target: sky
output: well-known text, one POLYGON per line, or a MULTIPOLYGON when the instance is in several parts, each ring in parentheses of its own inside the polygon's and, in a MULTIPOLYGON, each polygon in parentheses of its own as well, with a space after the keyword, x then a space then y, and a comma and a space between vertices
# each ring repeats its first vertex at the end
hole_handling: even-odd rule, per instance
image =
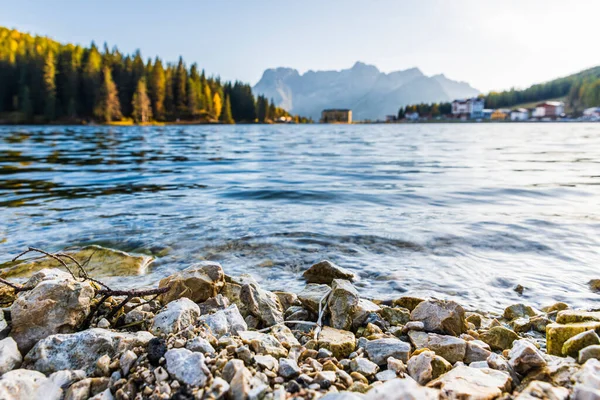
POLYGON ((467 82, 483 92, 513 87, 522 88, 600 64, 600 54, 597 47, 600 0, 504 0, 500 1, 442 0, 170 0, 0 0, 0 25, 50 37, 61 42, 72 42, 88 46, 93 39, 100 46, 105 42, 127 53, 140 49, 144 57, 160 57, 168 61, 176 61, 181 55, 188 64, 196 62, 210 74, 218 75, 227 80, 241 80, 255 85, 266 68, 293 67, 302 73, 308 70, 337 70, 351 67, 357 60, 374 65, 385 72, 417 67, 428 75, 443 73, 449 78, 467 82))

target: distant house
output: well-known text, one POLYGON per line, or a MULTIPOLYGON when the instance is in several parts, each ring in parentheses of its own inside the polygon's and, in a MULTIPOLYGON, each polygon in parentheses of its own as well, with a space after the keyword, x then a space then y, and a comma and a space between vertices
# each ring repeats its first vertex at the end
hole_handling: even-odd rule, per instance
POLYGON ((395 115, 387 115, 386 118, 386 122, 390 123, 391 122, 395 122, 397 120, 397 116, 395 115))
POLYGON ((596 120, 600 119, 600 107, 590 107, 592 108, 588 108, 583 111, 583 116, 585 119, 589 119, 596 120))
POLYGON ((517 108, 519 109, 512 110, 510 114, 510 120, 513 121, 527 121, 529 118, 529 112, 527 109, 523 108, 517 108))
POLYGON ((327 109, 322 111, 322 115, 321 122, 324 123, 345 123, 349 124, 352 123, 352 111, 348 109, 327 109))
POLYGON ((491 116, 494 110, 490 109, 483 109, 482 112, 482 119, 486 120, 490 120, 491 118, 491 116))
POLYGON ((532 114, 532 117, 542 119, 547 118, 554 119, 560 117, 564 112, 564 103, 559 101, 549 101, 538 104, 532 114))
POLYGON ((491 120, 501 121, 506 120, 510 117, 510 110, 506 109, 495 109, 491 115, 491 120))
POLYGON ((484 98, 471 98, 467 99, 457 99, 452 102, 452 114, 455 118, 470 119, 479 119, 483 118, 484 102, 484 98))
POLYGON ((410 121, 418 121, 420 116, 418 112, 409 112, 405 114, 405 119, 406 119, 410 121))

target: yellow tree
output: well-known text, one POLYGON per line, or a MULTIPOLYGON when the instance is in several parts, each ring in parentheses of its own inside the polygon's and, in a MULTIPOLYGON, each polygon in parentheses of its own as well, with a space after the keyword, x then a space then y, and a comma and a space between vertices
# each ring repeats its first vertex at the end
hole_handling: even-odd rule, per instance
POLYGON ((222 101, 220 96, 218 92, 215 92, 214 96, 213 97, 213 106, 215 118, 219 118, 221 114, 222 108, 222 101))

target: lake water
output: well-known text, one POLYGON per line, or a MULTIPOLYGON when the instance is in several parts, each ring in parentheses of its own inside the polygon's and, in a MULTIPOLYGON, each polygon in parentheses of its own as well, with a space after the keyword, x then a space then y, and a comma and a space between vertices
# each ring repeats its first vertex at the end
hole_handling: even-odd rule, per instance
POLYGON ((252 273, 268 289, 300 290, 304 285, 300 273, 317 260, 329 259, 357 273, 359 290, 367 297, 388 298, 411 295, 454 299, 469 307, 495 310, 520 300, 539 306, 560 300, 579 307, 597 306, 600 295, 592 293, 586 283, 592 278, 600 278, 600 124, 479 124, 248 126, 94 127, 0 127, 0 261, 7 261, 29 245, 55 251, 68 246, 98 244, 128 251, 160 255, 147 276, 118 278, 118 286, 153 285, 158 279, 201 259, 219 260, 228 274, 252 273), (512 289, 519 283, 526 288, 522 297, 512 289))

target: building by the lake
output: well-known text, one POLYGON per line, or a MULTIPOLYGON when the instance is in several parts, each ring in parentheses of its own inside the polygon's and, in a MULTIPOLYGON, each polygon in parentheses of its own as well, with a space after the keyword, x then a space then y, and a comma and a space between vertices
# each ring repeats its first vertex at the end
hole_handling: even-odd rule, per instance
POLYGON ((484 103, 484 98, 470 98, 468 99, 460 99, 452 101, 452 111, 453 117, 463 119, 480 119, 483 117, 484 103))
POLYGON ((321 120, 322 123, 345 123, 349 124, 352 123, 352 111, 348 109, 327 109, 322 111, 322 115, 321 120))
POLYGON ((555 119, 559 117, 564 114, 565 106, 563 102, 559 101, 547 101, 542 103, 538 104, 533 112, 532 117, 542 119, 555 119))

